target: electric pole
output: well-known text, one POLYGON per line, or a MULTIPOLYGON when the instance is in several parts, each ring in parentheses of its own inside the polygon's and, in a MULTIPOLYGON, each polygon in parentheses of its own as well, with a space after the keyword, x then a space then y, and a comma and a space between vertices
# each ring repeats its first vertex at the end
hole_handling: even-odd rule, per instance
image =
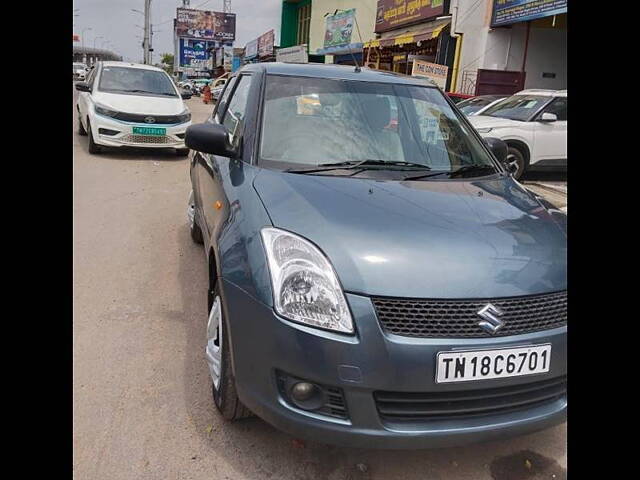
POLYGON ((149 65, 150 61, 150 6, 151 0, 145 0, 144 14, 145 18, 144 29, 144 38, 143 42, 144 54, 144 63, 149 65))

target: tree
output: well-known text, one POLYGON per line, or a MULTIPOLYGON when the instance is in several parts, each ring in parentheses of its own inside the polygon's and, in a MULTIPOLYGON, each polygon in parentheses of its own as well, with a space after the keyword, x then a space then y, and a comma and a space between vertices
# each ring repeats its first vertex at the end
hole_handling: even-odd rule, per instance
POLYGON ((165 71, 170 75, 173 75, 174 55, 169 53, 163 53, 165 54, 161 54, 161 62, 165 71))

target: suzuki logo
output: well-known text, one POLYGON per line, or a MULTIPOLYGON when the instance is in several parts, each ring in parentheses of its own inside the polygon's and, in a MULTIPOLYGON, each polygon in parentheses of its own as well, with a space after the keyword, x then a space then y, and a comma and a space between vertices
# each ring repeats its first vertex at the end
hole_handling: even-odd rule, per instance
POLYGON ((145 123, 149 123, 150 124, 155 123, 155 118, 151 116, 149 116, 144 118, 145 123))
POLYGON ((504 322, 497 317, 503 316, 503 311, 497 307, 491 304, 488 304, 476 313, 483 319, 477 324, 486 331, 492 334, 496 333, 504 326, 504 322))

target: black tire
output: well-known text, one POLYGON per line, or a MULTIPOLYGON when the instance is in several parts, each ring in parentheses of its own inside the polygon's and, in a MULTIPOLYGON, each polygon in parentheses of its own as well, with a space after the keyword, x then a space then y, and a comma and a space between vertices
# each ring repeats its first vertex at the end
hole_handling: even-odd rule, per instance
MULTIPOLYGON (((234 421, 253 416, 253 414, 238 398, 231 365, 231 357, 229 345, 228 325, 223 301, 221 302, 222 312, 222 323, 223 321, 222 336, 223 340, 220 381, 218 390, 212 382, 212 394, 215 405, 225 420, 234 421)), ((210 297, 213 298, 220 294, 216 284, 210 297)), ((208 303, 212 304, 211 299, 208 303)))
POLYGON ((175 152, 176 156, 183 157, 188 155, 190 151, 190 149, 189 148, 185 148, 183 149, 175 149, 175 152))
POLYGON ((90 123, 88 117, 87 120, 87 124, 88 146, 88 150, 90 154, 98 154, 102 151, 101 147, 94 142, 90 123))
POLYGON ((518 148, 514 146, 509 146, 508 148, 507 161, 517 167, 512 173, 514 178, 518 179, 526 172, 527 166, 526 158, 523 152, 518 148))
POLYGON ((87 134, 87 133, 83 126, 79 115, 78 118, 78 134, 81 136, 86 136, 87 134))
POLYGON ((191 224, 190 232, 192 240, 197 244, 202 244, 204 243, 203 239, 203 235, 201 230, 194 218, 194 221, 192 225, 191 224))

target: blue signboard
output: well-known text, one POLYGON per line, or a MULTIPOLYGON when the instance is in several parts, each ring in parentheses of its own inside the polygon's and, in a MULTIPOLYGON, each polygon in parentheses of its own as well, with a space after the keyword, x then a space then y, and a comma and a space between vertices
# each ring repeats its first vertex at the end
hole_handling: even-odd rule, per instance
POLYGON ((533 20, 553 15, 563 14, 567 12, 567 0, 494 0, 491 27, 513 24, 514 23, 533 20))
POLYGON ((208 49, 219 46, 219 42, 211 41, 206 41, 194 39, 180 38, 180 67, 186 67, 206 69, 206 64, 210 57, 210 53, 208 49))
POLYGON ((232 72, 234 72, 240 68, 241 64, 241 58, 238 56, 234 56, 232 60, 232 72))

